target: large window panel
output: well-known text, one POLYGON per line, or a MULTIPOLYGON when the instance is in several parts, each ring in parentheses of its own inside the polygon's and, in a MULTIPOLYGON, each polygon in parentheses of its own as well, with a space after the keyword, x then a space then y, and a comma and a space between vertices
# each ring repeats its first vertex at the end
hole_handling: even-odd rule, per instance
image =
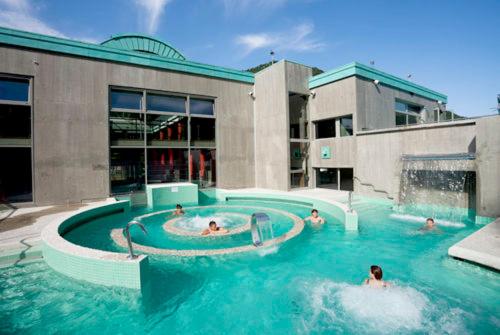
POLYGON ((187 141, 188 137, 187 135, 188 131, 187 126, 187 117, 173 115, 157 114, 147 114, 147 144, 150 146, 180 146, 187 147, 188 145, 187 141))
POLYGON ((197 183, 201 188, 214 187, 216 183, 216 149, 192 149, 191 152, 191 179, 193 183, 197 183))
POLYGON ((317 185, 315 185, 319 188, 338 189, 337 169, 333 168, 321 168, 317 169, 317 185))
POLYGON ((29 79, 5 78, 0 78, 0 100, 14 101, 23 102, 29 102, 29 79))
POLYGON ((111 146, 144 146, 144 115, 140 113, 112 112, 110 112, 110 117, 109 121, 110 125, 110 134, 111 146))
POLYGON ((19 145, 31 145, 31 106, 11 105, 0 105, 0 144, 19 145))
POLYGON ((142 106, 142 98, 143 94, 142 92, 138 92, 122 90, 111 90, 111 109, 122 109, 141 110, 142 106))
POLYGON ((201 115, 214 115, 214 101, 212 100, 206 100, 202 99, 190 98, 190 114, 201 115))
POLYGON ((290 135, 290 139, 308 139, 308 126, 307 103, 307 96, 291 93, 289 96, 289 113, 290 135))
POLYGON ((334 138, 336 134, 335 129, 335 119, 326 119, 328 120, 324 120, 315 122, 316 133, 316 137, 317 139, 328 138, 334 138))
POLYGON ((211 118, 191 118, 191 145, 198 147, 215 147, 215 119, 211 118))
POLYGON ((189 180, 188 151, 187 149, 178 149, 170 148, 154 149, 150 148, 147 155, 148 177, 148 184, 174 182, 184 182, 189 180))
POLYGON ((121 149, 112 148, 110 151, 110 176, 112 193, 116 194, 119 193, 128 193, 130 192, 144 189, 145 177, 145 170, 144 149, 121 149))
POLYGON ((156 111, 173 113, 184 114, 186 113, 186 98, 184 97, 163 95, 157 94, 153 94, 147 93, 147 111, 156 111))
POLYGON ((32 191, 32 176, 31 153, 31 148, 4 148, 0 148, 0 202, 24 202, 33 200, 32 191))
POLYGON ((352 136, 353 134, 353 122, 352 115, 348 115, 350 116, 345 116, 340 118, 340 135, 341 137, 346 136, 352 136))

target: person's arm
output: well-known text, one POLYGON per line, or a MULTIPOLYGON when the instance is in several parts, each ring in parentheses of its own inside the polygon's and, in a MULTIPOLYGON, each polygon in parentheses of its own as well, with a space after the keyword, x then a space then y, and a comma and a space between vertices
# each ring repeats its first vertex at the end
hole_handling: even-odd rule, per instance
POLYGON ((310 221, 311 220, 311 216, 307 216, 309 217, 304 218, 304 221, 310 221))
POLYGON ((369 283, 369 279, 365 279, 363 282, 364 285, 368 285, 369 283))
POLYGON ((320 217, 320 224, 324 224, 325 222, 324 218, 320 217))
POLYGON ((208 229, 204 229, 206 230, 202 230, 204 231, 200 234, 202 235, 206 235, 210 234, 210 230, 208 229))

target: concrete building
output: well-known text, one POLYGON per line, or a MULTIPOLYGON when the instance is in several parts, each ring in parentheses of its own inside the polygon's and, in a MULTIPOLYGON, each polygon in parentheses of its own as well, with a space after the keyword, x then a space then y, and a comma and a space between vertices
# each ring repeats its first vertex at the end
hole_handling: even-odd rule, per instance
POLYGON ((167 43, 142 35, 115 36, 99 45, 0 28, 0 201, 46 204, 74 202, 104 198, 114 194, 143 192, 145 184, 185 181, 197 183, 200 187, 243 188, 255 187, 282 190, 323 187, 354 191, 359 194, 400 200, 406 161, 438 161, 439 174, 447 173, 444 161, 468 161, 458 169, 464 174, 464 195, 458 205, 488 216, 500 216, 500 116, 470 119, 461 119, 446 110, 447 99, 445 95, 358 63, 353 63, 313 77, 311 67, 286 61, 280 61, 256 74, 192 62, 167 43))

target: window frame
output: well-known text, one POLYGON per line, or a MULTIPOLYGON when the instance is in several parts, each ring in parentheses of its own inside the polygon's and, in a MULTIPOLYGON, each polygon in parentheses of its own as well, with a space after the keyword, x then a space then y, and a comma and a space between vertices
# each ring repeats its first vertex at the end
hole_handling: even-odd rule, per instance
POLYGON ((395 99, 394 107, 395 117, 395 126, 398 127, 402 127, 406 126, 417 125, 421 123, 422 119, 422 114, 421 114, 424 107, 420 105, 415 103, 409 102, 403 100, 395 99), (405 115, 405 124, 399 124, 401 125, 396 124, 396 120, 397 114, 405 115), (405 105, 405 111, 403 111, 396 109, 396 103, 400 103, 405 105), (409 111, 408 106, 414 106, 419 108, 421 112, 415 112, 409 111), (416 123, 408 123, 409 117, 410 116, 416 117, 416 123))
POLYGON ((8 105, 25 106, 29 106, 30 110, 30 128, 31 132, 29 142, 29 144, 0 144, 0 148, 30 148, 31 168, 31 201, 21 202, 24 204, 34 204, 36 198, 35 179, 34 170, 35 172, 34 151, 34 124, 33 120, 34 108, 33 104, 34 98, 33 94, 34 80, 34 76, 23 75, 7 73, 0 72, 0 78, 7 78, 27 80, 28 82, 28 101, 0 100, 0 105, 8 105))

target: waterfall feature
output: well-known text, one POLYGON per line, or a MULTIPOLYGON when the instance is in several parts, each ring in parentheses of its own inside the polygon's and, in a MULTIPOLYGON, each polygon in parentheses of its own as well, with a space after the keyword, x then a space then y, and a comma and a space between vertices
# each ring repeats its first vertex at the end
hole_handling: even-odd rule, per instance
POLYGON ((268 215, 264 213, 253 213, 251 220, 251 225, 252 241, 255 246, 259 246, 263 244, 266 240, 270 240, 274 238, 274 234, 272 224, 268 215))
POLYGON ((475 221, 475 181, 474 154, 454 154, 452 155, 435 155, 417 156, 403 155, 399 199, 398 211, 418 216, 437 218, 453 222, 475 221))

